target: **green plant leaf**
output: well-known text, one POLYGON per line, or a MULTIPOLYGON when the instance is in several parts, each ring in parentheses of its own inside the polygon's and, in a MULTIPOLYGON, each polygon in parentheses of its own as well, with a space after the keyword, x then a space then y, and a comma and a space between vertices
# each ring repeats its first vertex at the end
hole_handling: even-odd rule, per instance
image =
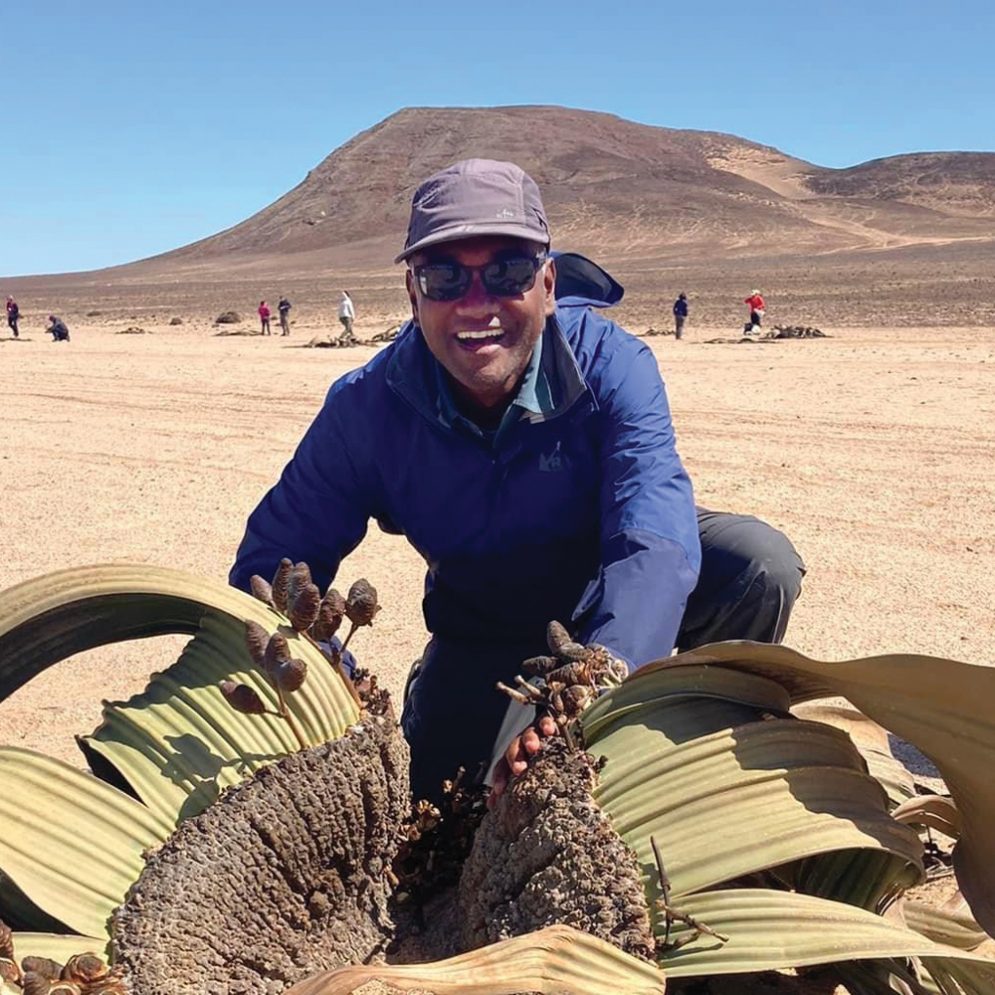
POLYGON ((28 898, 43 911, 78 933, 107 940, 109 914, 120 904, 144 867, 143 852, 165 840, 173 827, 141 803, 96 778, 62 762, 23 749, 0 746, 0 796, 6 803, 0 825, 0 868, 28 898))
MULTIPOLYGON (((790 718, 755 721, 701 735, 699 731, 729 719, 729 701, 716 696, 723 675, 709 674, 713 695, 691 701, 680 684, 680 671, 669 675, 669 697, 652 696, 641 708, 629 697, 638 683, 631 680, 598 702, 595 723, 583 725, 588 751, 607 758, 594 795, 623 839, 636 852, 653 897, 657 894, 651 837, 660 847, 674 897, 821 854, 842 852, 842 859, 834 864, 836 879, 819 883, 817 893, 844 891, 839 897, 856 898, 853 881, 861 887, 860 900, 873 905, 894 892, 897 883, 912 884, 921 874, 921 844, 914 832, 889 818, 883 788, 864 772, 864 764, 847 734, 824 725, 790 718), (861 850, 876 851, 873 856, 860 856, 861 850), (863 871, 858 880, 854 865, 863 871), (869 880, 876 888, 863 889, 869 880)), ((701 668, 690 668, 693 687, 702 684, 701 668)))
POLYGON ((973 950, 987 940, 988 936, 966 910, 952 912, 930 906, 922 902, 906 899, 902 904, 902 912, 906 925, 911 929, 939 943, 964 950, 973 950))
POLYGON ((103 726, 80 742, 96 770, 95 755, 112 765, 155 812, 176 822, 203 809, 224 789, 264 764, 299 748, 285 723, 272 718, 240 715, 224 703, 216 686, 221 679, 236 677, 254 685, 264 699, 275 705, 274 694, 251 662, 244 641, 244 620, 254 620, 271 632, 283 626, 295 655, 308 663, 308 678, 301 690, 289 696, 289 707, 308 742, 316 744, 338 736, 360 715, 351 689, 311 641, 290 631, 285 618, 245 593, 177 571, 145 565, 114 564, 66 570, 32 580, 0 593, 0 700, 49 665, 83 650, 123 640, 177 632, 196 634, 177 663, 128 702, 105 705, 103 726))
MULTIPOLYGON (((122 641, 174 633, 196 634, 205 618, 218 617, 237 621, 254 620, 272 630, 276 619, 285 624, 288 620, 252 597, 225 584, 204 579, 182 571, 145 564, 108 564, 73 568, 37 577, 0 592, 0 701, 49 666, 85 650, 122 641)), ((338 693, 356 702, 343 680, 338 693)))
POLYGON ((848 734, 867 764, 868 771, 885 789, 892 809, 916 796, 915 780, 906 767, 892 755, 887 731, 882 726, 868 718, 852 706, 817 700, 798 704, 792 708, 792 714, 803 719, 822 722, 840 729, 848 734))
MULTIPOLYGON (((82 745, 112 763, 148 805, 177 823, 212 803, 222 790, 299 747, 287 723, 274 715, 248 715, 235 711, 221 696, 218 683, 225 678, 251 686, 272 712, 279 707, 275 690, 247 655, 242 623, 232 619, 209 618, 184 650, 179 660, 162 674, 154 675, 145 691, 126 702, 105 704, 103 722, 93 735, 82 738, 82 745)), ((308 677, 299 691, 287 696, 287 705, 310 746, 338 737, 359 718, 352 700, 340 690, 341 679, 311 642, 284 627, 293 654, 308 663, 308 677)), ((276 631, 278 618, 274 612, 267 629, 276 631)))
MULTIPOLYGON (((663 952, 658 961, 668 977, 703 977, 852 961, 920 957, 931 972, 953 973, 961 982, 965 995, 990 995, 995 985, 995 961, 940 945, 908 928, 861 909, 815 897, 761 889, 737 889, 688 895, 677 904, 681 911, 729 938, 727 943, 705 934, 677 949, 663 952)), ((692 932, 687 924, 673 923, 669 940, 679 942, 692 932)), ((657 937, 662 938, 665 925, 657 923, 657 937)))
POLYGON ((68 934, 21 932, 14 932, 12 937, 16 959, 20 962, 25 957, 37 957, 48 958, 64 965, 71 957, 79 954, 92 953, 106 959, 107 953, 107 938, 103 938, 68 934))
POLYGON ((785 647, 749 642, 728 642, 702 647, 644 667, 626 681, 635 685, 662 670, 715 664, 784 683, 794 702, 834 696, 845 696, 855 707, 894 734, 914 744, 938 767, 962 817, 964 830, 952 853, 958 882, 976 918, 989 934, 995 933, 995 858, 991 826, 995 825, 995 781, 990 774, 995 765, 995 667, 920 655, 892 655, 829 663, 813 660, 785 647))

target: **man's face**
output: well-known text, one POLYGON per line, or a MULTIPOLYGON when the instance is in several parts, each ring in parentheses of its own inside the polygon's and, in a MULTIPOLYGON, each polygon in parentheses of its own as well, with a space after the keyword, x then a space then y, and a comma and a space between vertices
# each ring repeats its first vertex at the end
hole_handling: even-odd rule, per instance
POLYGON ((499 407, 512 400, 548 316, 554 309, 555 268, 551 259, 540 266, 531 289, 512 297, 494 295, 485 288, 479 269, 474 272, 472 281, 464 295, 453 301, 436 301, 426 296, 415 275, 419 266, 436 263, 455 263, 474 268, 522 254, 533 257, 542 253, 542 248, 526 241, 502 236, 483 236, 440 244, 413 256, 405 279, 415 321, 419 324, 429 349, 453 379, 457 390, 470 404, 487 410, 499 407))

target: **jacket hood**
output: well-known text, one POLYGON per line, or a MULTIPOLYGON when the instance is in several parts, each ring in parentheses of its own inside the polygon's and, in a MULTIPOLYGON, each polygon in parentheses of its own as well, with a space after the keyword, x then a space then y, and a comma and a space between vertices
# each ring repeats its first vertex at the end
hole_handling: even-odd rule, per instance
POLYGON ((556 263, 556 277, 555 292, 556 302, 559 307, 588 307, 605 308, 613 306, 622 300, 624 289, 609 273, 592 261, 577 253, 553 251, 549 253, 556 263))

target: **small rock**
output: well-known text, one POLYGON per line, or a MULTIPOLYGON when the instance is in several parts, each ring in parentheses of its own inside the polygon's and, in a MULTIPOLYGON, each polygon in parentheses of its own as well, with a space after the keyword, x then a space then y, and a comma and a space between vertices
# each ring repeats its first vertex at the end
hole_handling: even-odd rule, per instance
POLYGON ((234 324, 239 323, 243 320, 241 315, 238 312, 231 310, 220 313, 215 320, 214 324, 234 324))
POLYGON ((169 325, 172 326, 183 325, 183 320, 179 317, 172 317, 169 322, 169 325))

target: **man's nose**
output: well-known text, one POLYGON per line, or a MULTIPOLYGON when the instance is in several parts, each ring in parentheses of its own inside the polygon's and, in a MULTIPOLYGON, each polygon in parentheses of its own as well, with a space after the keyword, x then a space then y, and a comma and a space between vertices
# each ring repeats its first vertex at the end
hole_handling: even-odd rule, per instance
POLYGON ((493 298, 484 285, 480 270, 473 270, 470 285, 459 303, 465 308, 490 306, 493 302, 493 298))

